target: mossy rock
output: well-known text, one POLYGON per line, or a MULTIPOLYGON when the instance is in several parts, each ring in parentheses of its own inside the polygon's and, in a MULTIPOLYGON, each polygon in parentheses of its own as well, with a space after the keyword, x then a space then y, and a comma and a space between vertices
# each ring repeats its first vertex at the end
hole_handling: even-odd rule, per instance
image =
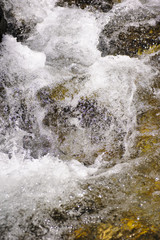
POLYGON ((111 55, 127 55, 131 57, 133 57, 144 54, 149 54, 154 53, 160 50, 160 23, 157 19, 156 25, 152 25, 141 23, 137 26, 132 25, 128 27, 126 23, 132 23, 132 22, 131 18, 126 16, 126 21, 124 21, 125 17, 125 15, 122 23, 117 20, 113 21, 113 26, 111 21, 105 26, 103 31, 101 33, 99 40, 98 49, 102 52, 102 56, 111 55))
POLYGON ((108 0, 101 0, 103 1, 99 0, 59 0, 57 4, 57 5, 62 7, 67 6, 69 7, 74 6, 78 7, 82 9, 85 9, 86 8, 90 10, 98 10, 103 12, 107 12, 112 8, 113 4, 116 1, 108 0))

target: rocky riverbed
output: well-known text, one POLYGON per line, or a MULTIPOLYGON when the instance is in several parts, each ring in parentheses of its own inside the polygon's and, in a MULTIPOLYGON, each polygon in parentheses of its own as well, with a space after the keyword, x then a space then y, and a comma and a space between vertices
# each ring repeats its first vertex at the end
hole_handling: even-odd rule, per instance
POLYGON ((85 240, 160 239, 160 217, 159 213, 160 197, 160 174, 159 170, 160 142, 160 80, 159 75, 160 45, 160 27, 159 18, 160 6, 157 0, 115 1, 78 1, 26 0, 22 3, 15 0, 1 1, 0 18, 1 55, 0 62, 0 166, 1 170, 0 179, 0 240, 22 240, 78 239, 85 240))

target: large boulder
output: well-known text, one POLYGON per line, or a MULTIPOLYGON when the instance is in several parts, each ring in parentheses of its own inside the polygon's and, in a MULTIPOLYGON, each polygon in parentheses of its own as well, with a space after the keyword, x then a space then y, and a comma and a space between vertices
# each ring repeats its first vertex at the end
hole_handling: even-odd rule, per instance
POLYGON ((3 11, 1 7, 0 8, 0 43, 2 40, 2 36, 6 31, 7 27, 7 23, 4 17, 3 11))

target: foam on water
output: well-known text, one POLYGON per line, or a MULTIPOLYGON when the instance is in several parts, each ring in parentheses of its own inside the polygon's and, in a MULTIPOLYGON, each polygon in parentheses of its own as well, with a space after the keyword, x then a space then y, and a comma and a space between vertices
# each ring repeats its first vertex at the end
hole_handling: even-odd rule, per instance
POLYGON ((140 86, 145 89, 149 87, 150 81, 153 77, 152 70, 149 66, 147 66, 141 61, 137 59, 132 59, 126 56, 108 56, 104 58, 101 58, 92 65, 89 70, 91 76, 91 80, 86 83, 85 89, 87 89, 88 95, 94 92, 98 93, 99 100, 104 103, 116 113, 118 118, 128 117, 132 115, 132 118, 135 113, 133 108, 132 108, 135 103, 134 100, 134 95, 136 91, 140 86))
POLYGON ((34 35, 28 39, 29 45, 31 48, 36 49, 42 51, 46 54, 47 58, 47 65, 51 66, 52 71, 54 75, 59 74, 62 76, 61 79, 66 78, 69 73, 71 74, 72 64, 74 63, 79 72, 83 65, 87 67, 93 63, 100 54, 96 47, 98 43, 98 36, 99 30, 95 18, 91 13, 85 12, 75 9, 69 9, 57 8, 45 18, 43 22, 38 24, 34 35))
POLYGON ((3 49, 4 53, 3 56, 2 63, 6 64, 8 63, 9 72, 20 72, 20 73, 26 70, 32 73, 34 71, 41 68, 44 68, 45 64, 46 58, 45 54, 42 52, 38 52, 30 50, 27 46, 22 45, 22 44, 17 42, 15 38, 12 37, 7 35, 8 36, 5 36, 3 40, 4 42, 3 49))
POLYGON ((24 20, 28 22, 29 21, 42 21, 45 16, 53 9, 56 1, 52 0, 41 0, 37 2, 36 0, 32 1, 30 0, 26 0, 22 2, 20 2, 17 0, 11 0, 7 1, 2 1, 4 4, 6 12, 7 11, 12 11, 12 12, 17 20, 20 21, 24 20))
POLYGON ((23 207, 28 208, 32 207, 32 211, 36 206, 37 202, 52 204, 52 206, 57 206, 60 201, 65 203, 69 197, 70 193, 79 194, 83 194, 79 191, 78 182, 82 182, 97 171, 97 168, 92 166, 88 168, 83 165, 77 161, 73 160, 70 162, 64 162, 56 158, 52 158, 48 156, 46 156, 41 159, 33 161, 24 161, 13 157, 12 161, 6 159, 6 156, 1 155, 1 182, 0 186, 1 192, 1 202, 3 203, 3 207, 1 210, 3 211, 4 206, 6 206, 6 211, 10 212, 14 212, 17 207, 19 209, 23 207))
MULTIPOLYGON (((33 31, 31 36, 27 39, 25 44, 19 43, 12 37, 8 35, 4 36, 1 52, 0 68, 6 82, 7 101, 10 102, 10 112, 14 114, 16 107, 19 103, 22 97, 24 97, 28 108, 31 112, 37 118, 37 122, 33 128, 36 134, 45 133, 52 141, 52 147, 56 139, 51 130, 43 127, 42 121, 47 110, 42 109, 37 99, 37 91, 46 86, 54 87, 59 83, 65 83, 69 80, 83 76, 83 82, 78 93, 71 97, 66 98, 62 103, 75 106, 82 97, 90 99, 94 97, 98 102, 99 106, 103 106, 107 108, 117 120, 118 126, 122 127, 124 133, 132 132, 136 124, 136 111, 140 108, 136 100, 136 95, 139 90, 149 89, 152 80, 156 73, 150 65, 147 65, 143 59, 132 58, 125 56, 109 56, 102 58, 97 48, 99 35, 104 25, 108 20, 108 15, 103 13, 103 18, 97 13, 91 13, 84 10, 76 9, 54 8, 55 2, 51 0, 43 1, 32 0, 20 2, 15 0, 5 2, 5 7, 8 11, 11 7, 17 19, 23 19, 29 22, 32 18, 38 23, 33 31), (106 20, 102 19, 106 16, 106 20)), ((28 216, 34 212, 38 204, 42 204, 58 208, 60 203, 64 203, 72 197, 83 197, 83 191, 80 185, 91 179, 98 175, 98 170, 103 167, 101 156, 95 160, 95 164, 88 167, 73 159, 67 162, 63 161, 59 158, 49 154, 34 161, 27 159, 23 149, 22 142, 26 130, 20 129, 16 123, 13 129, 9 129, 6 138, 5 146, 11 149, 13 158, 9 159, 7 154, 1 154, 0 159, 1 176, 0 177, 0 199, 2 203, 0 210, 1 219, 8 213, 12 216, 22 208, 28 216)), ((125 7, 123 11, 128 11, 134 8, 138 8, 143 6, 144 1, 130 1, 126 0, 113 8, 110 17, 125 7)), ((119 174, 122 170, 129 171, 130 162, 129 163, 119 164, 107 172, 101 174, 104 178, 113 174, 119 174)), ((125 141, 126 151, 130 143, 126 136, 125 141)), ((77 119, 71 119, 71 122, 78 126, 77 119)), ((146 6, 150 4, 150 1, 145 1, 146 6)), ((106 137, 111 138, 110 131, 106 137)), ((155 0, 154 5, 159 3, 155 0)))
MULTIPOLYGON (((102 18, 97 18, 97 15, 77 9, 53 8, 53 4, 50 0, 38 2, 38 6, 36 1, 27 1, 22 5, 15 1, 11 1, 7 4, 13 4, 14 10, 22 14, 30 12, 30 19, 33 13, 37 16, 41 16, 42 20, 41 23, 38 23, 33 34, 27 41, 27 46, 17 42, 12 36, 5 36, 3 40, 2 56, 1 61, 1 67, 11 83, 15 87, 22 90, 28 105, 34 107, 34 113, 38 114, 39 122, 41 121, 44 115, 43 111, 37 103, 36 96, 37 90, 48 85, 54 85, 58 82, 63 82, 73 77, 77 77, 79 73, 85 75, 85 83, 79 94, 75 95, 73 99, 67 99, 67 101, 75 105, 81 96, 88 97, 95 95, 99 103, 105 105, 123 125, 126 132, 135 125, 136 104, 134 96, 138 88, 146 88, 150 86, 150 81, 153 77, 152 68, 144 64, 143 61, 125 56, 112 56, 101 58, 100 53, 96 48, 98 41, 98 36, 101 30, 99 27, 102 18)), ((8 98, 14 104, 14 95, 12 95, 12 88, 7 88, 8 98)), ((124 1, 120 6, 126 4, 127 8, 133 7, 133 3, 124 1)), ((137 0, 136 7, 142 4, 137 0)), ((19 131, 19 136, 24 133, 19 131)), ((43 126, 41 125, 41 130, 43 133, 43 126)))

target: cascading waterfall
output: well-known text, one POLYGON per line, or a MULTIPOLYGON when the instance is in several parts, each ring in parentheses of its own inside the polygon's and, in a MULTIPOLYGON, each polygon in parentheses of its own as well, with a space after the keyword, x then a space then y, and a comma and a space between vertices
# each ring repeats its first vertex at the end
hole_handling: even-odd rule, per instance
MULTIPOLYGON (((113 5, 98 5, 94 3, 92 7, 75 6, 72 0, 68 7, 66 1, 60 3, 50 0, 26 0, 22 2, 15 0, 1 0, 11 34, 7 33, 3 37, 0 50, 0 123, 0 203, 0 238, 5 240, 32 239, 128 239, 119 234, 112 225, 116 224, 117 228, 123 229, 121 219, 129 219, 133 217, 138 221, 145 221, 133 226, 142 229, 143 234, 152 234, 151 227, 158 228, 160 219, 156 214, 158 208, 160 187, 159 162, 159 98, 159 71, 157 62, 159 61, 159 37, 155 37, 142 39, 143 35, 157 33, 159 28, 159 13, 160 5, 157 0, 115 1, 113 5), (108 221, 112 226, 109 238, 100 238, 95 226, 108 221), (74 231, 84 225, 91 227, 92 231, 84 230, 76 235, 74 231), (134 38, 138 37, 139 31, 141 35, 137 48, 137 42, 132 46, 134 38), (144 185, 149 187, 144 190, 144 185)), ((153 234, 159 234, 154 229, 153 234)))

